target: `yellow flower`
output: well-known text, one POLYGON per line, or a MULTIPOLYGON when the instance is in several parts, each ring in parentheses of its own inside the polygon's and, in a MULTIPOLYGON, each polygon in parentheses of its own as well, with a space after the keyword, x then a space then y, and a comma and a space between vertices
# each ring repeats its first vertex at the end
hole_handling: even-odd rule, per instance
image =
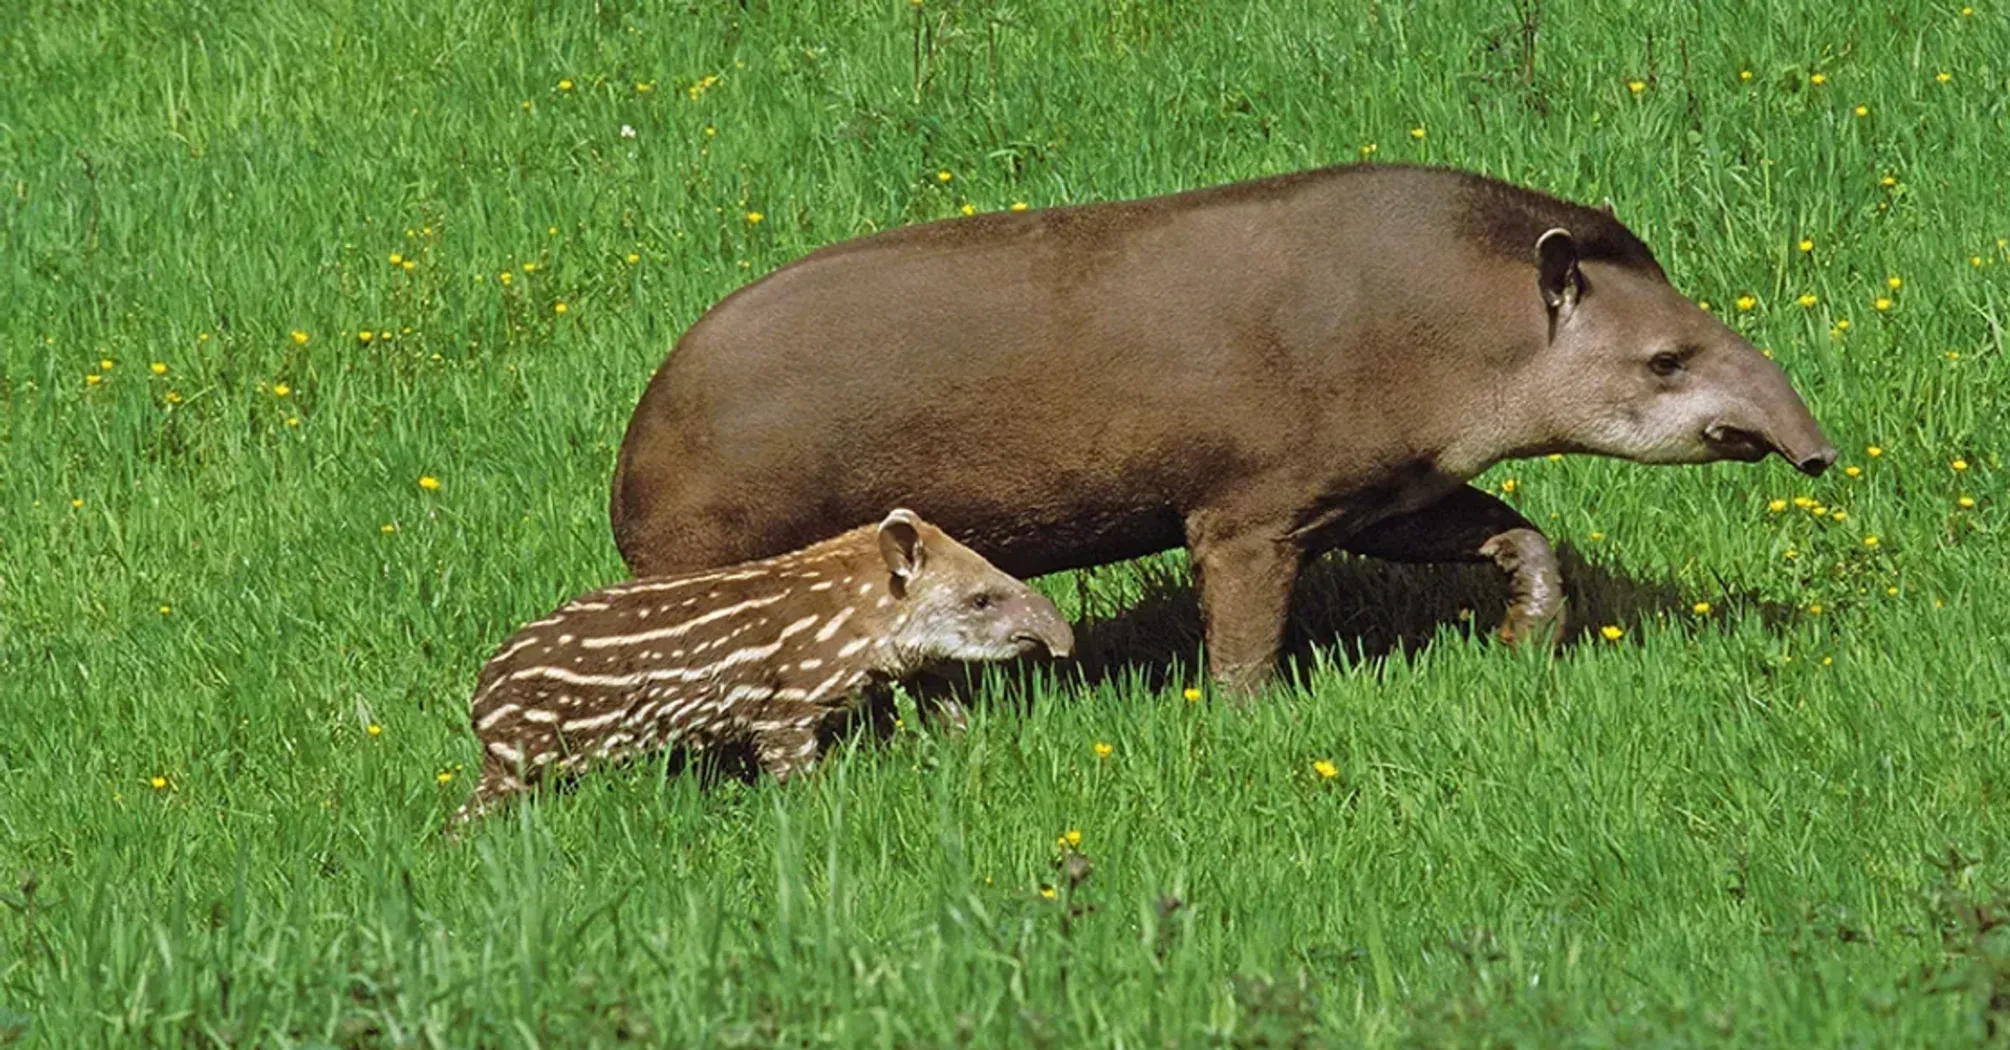
POLYGON ((1815 73, 1810 78, 1811 83, 1818 86, 1826 83, 1827 79, 1826 75, 1822 73, 1815 73))
POLYGON ((278 383, 271 389, 274 396, 281 398, 287 397, 290 393, 291 389, 289 385, 282 383, 278 383))
POLYGON ((716 126, 708 125, 704 129, 704 134, 708 137, 715 137, 717 134, 716 126))
POLYGON ((450 782, 454 777, 454 772, 450 770, 441 770, 436 775, 436 779, 437 783, 444 785, 450 782))
POLYGON ((1945 84, 1950 82, 1951 78, 1951 73, 1944 71, 1937 73, 1935 78, 1938 83, 1945 84))
POLYGON ((158 791, 165 790, 168 786, 168 781, 166 777, 162 775, 156 774, 150 778, 149 783, 153 790, 158 791))
POLYGON ((1847 512, 1841 509, 1837 509, 1832 512, 1830 516, 1833 520, 1839 522, 1847 519, 1847 512))
POLYGON ((289 416, 285 421, 285 425, 290 428, 297 428, 300 422, 298 416, 289 416))
POLYGON ((568 312, 568 307, 565 302, 559 301, 554 304, 554 313, 562 315, 568 312))
POLYGON ((1858 104, 1854 109, 1855 115, 1860 118, 1867 117, 1869 112, 1867 105, 1858 104))
POLYGON ((81 498, 73 498, 71 501, 71 505, 73 509, 81 509, 85 504, 85 500, 81 498))
POLYGON ((1629 92, 1636 95, 1641 94, 1646 89, 1646 85, 1643 81, 1635 79, 1628 81, 1627 86, 1629 92))
POLYGON ((953 172, 946 170, 939 170, 936 175, 938 182, 945 183, 952 181, 954 177, 953 172))
POLYGON ((1970 17, 1973 13, 1973 8, 1970 6, 1965 6, 1960 9, 1959 13, 1961 17, 1970 17))
POLYGON ((404 261, 402 255, 396 252, 391 252, 388 257, 389 264, 395 266, 399 265, 404 261))
POLYGON ((570 91, 573 87, 573 82, 569 79, 561 79, 558 83, 559 90, 564 91, 570 91))
POLYGON ((536 270, 538 264, 534 261, 527 262, 522 265, 522 271, 527 274, 536 270))
POLYGON ((1600 541, 1605 537, 1605 533, 1601 531, 1593 531, 1589 533, 1589 539, 1595 542, 1600 541))
POLYGON ((385 523, 380 528, 380 532, 386 534, 390 534, 396 531, 396 526, 392 523, 385 523))
POLYGON ((1098 759, 1107 759, 1113 753, 1113 746, 1107 743, 1101 742, 1097 742, 1093 745, 1094 753, 1098 759))
POLYGON ((1426 134, 1425 128, 1421 126, 1417 126, 1410 129, 1409 133, 1413 140, 1421 140, 1425 138, 1426 134))
POLYGON ((1692 607, 1692 612, 1697 615, 1708 615, 1712 610, 1711 602, 1703 601, 1697 601, 1692 607))
POLYGON ((556 236, 558 233, 558 228, 554 225, 547 227, 547 234, 550 236, 556 236))
POLYGON ((1885 175, 1880 180, 1880 185, 1886 188, 1890 188, 1895 187, 1897 179, 1893 175, 1885 175))
POLYGON ((1807 509, 1816 505, 1811 498, 1804 496, 1798 496, 1793 499, 1793 505, 1802 509, 1807 509))
POLYGON ((1768 506, 1769 511, 1776 513, 1784 511, 1788 505, 1786 500, 1777 498, 1769 501, 1768 506))
POLYGON ((403 271, 410 272, 415 269, 415 261, 408 259, 401 264, 403 271))
POLYGON ((1893 304, 1891 299, 1884 297, 1878 297, 1873 300, 1873 306, 1877 311, 1882 312, 1888 311, 1893 304))
POLYGON ((100 369, 104 371, 110 371, 114 366, 114 362, 110 359, 101 359, 100 364, 100 369))
POLYGON ((164 396, 164 400, 170 404, 178 404, 182 402, 183 398, 177 391, 170 390, 164 396))
POLYGON ((1969 260, 1971 267, 1980 268, 1984 263, 1982 256, 1971 256, 1969 260))
POLYGON ((1799 251, 1803 253, 1811 253, 1815 246, 1815 242, 1810 238, 1803 238, 1797 245, 1799 251))
POLYGON ((1813 615, 1821 615, 1823 611, 1823 606, 1817 602, 1807 607, 1807 611, 1813 615))
POLYGON ((965 203, 959 207, 960 213, 965 216, 971 216, 975 214, 976 210, 973 204, 965 203))
POLYGON ((1886 592, 1888 596, 1896 597, 1900 593, 1900 589, 1897 585, 1887 586, 1886 592))
POLYGON ((1741 82, 1748 82, 1752 80, 1754 76, 1753 72, 1749 70, 1741 70, 1739 74, 1739 78, 1741 82))
POLYGON ((1025 201, 1014 201, 1010 206, 1010 210, 1015 211, 1024 211, 1028 210, 1029 206, 1025 201))
POLYGON ((1965 471, 1969 468, 1966 460, 1957 458, 1950 463, 1951 468, 1956 471, 1965 471))
POLYGON ((1518 479, 1510 478, 1502 481, 1500 486, 1501 490, 1504 494, 1513 494, 1518 488, 1518 479))
POLYGON ((366 727, 366 732, 373 737, 380 736, 382 732, 382 727, 376 723, 371 723, 366 727))
POLYGON ((1756 298, 1748 294, 1736 298, 1735 305, 1740 312, 1746 312, 1751 310, 1756 306, 1757 302, 1756 298))
POLYGON ((429 475, 419 477, 417 484, 423 489, 429 491, 437 491, 440 487, 440 483, 438 479, 429 475))
POLYGON ((1965 495, 1960 495, 1957 500, 1957 505, 1964 509, 1972 509, 1975 505, 1975 501, 1971 496, 1965 495))
POLYGON ((638 93, 646 93, 652 90, 654 86, 653 82, 645 82, 637 81, 634 86, 634 90, 638 93))
POLYGON ((290 334, 294 343, 298 345, 304 345, 309 342, 310 337, 307 332, 300 330, 293 330, 290 334))
POLYGON ((513 272, 507 270, 498 274, 498 279, 501 284, 508 286, 512 284, 514 276, 513 272))
POLYGON ((1812 516, 1819 517, 1828 513, 1829 508, 1825 504, 1817 503, 1813 504, 1808 508, 1812 516))
POLYGON ((1860 467, 1854 465, 1850 465, 1844 469, 1845 475, 1851 478, 1855 478, 1860 476, 1862 472, 1860 467))
POLYGON ((1866 454, 1871 457, 1879 457, 1883 454, 1884 450, 1879 446, 1872 445, 1866 447, 1866 454))
POLYGON ((1847 318, 1836 320, 1835 326, 1836 332, 1843 332, 1848 330, 1851 323, 1847 318))
POLYGON ((1880 542, 1880 538, 1876 535, 1866 535, 1863 539, 1864 546, 1874 548, 1878 546, 1880 542))
POLYGON ((749 224, 758 224, 764 220, 764 214, 758 211, 748 211, 745 215, 745 221, 749 224))
POLYGON ((1623 636, 1624 630, 1620 626, 1614 625, 1607 625, 1601 628, 1601 634, 1607 641, 1616 641, 1623 636))
POLYGON ((1899 289, 1903 286, 1903 280, 1898 276, 1895 275, 1887 277, 1886 282, 1888 288, 1895 291, 1899 289))
POLYGON ((1198 702, 1202 696, 1201 690, 1195 687, 1186 687, 1183 692, 1184 699, 1189 703, 1198 702))
POLYGON ((165 604, 159 606, 159 614, 163 616, 171 615, 172 610, 172 606, 165 604))
POLYGON ((1800 295, 1797 301, 1803 308, 1811 308, 1819 303, 1818 297, 1811 293, 1800 295))
POLYGON ((372 341, 373 337, 373 333, 369 330, 360 330, 357 334, 359 341, 366 344, 372 341))
POLYGON ((630 265, 639 263, 641 256, 637 253, 630 252, 626 255, 625 260, 630 265))
POLYGON ((1795 560, 1798 556, 1798 549, 1790 547, 1783 552, 1783 557, 1788 560, 1795 560))
POLYGON ((157 362, 150 363, 150 371, 156 375, 164 375, 167 371, 167 365, 163 362, 157 362))
POLYGON ((99 385, 102 381, 102 376, 94 373, 86 375, 85 380, 86 384, 90 386, 99 385))
POLYGON ((1057 838, 1057 844, 1072 847, 1079 847, 1082 840, 1082 833, 1077 829, 1071 828, 1057 838))
POLYGON ((1698 300, 1698 307, 1705 312, 1709 312, 1711 309, 1711 305, 1708 300, 1698 300))
POLYGON ((1042 886, 1039 892, 1042 897, 1049 900, 1055 899, 1057 895, 1056 890, 1050 886, 1042 886))

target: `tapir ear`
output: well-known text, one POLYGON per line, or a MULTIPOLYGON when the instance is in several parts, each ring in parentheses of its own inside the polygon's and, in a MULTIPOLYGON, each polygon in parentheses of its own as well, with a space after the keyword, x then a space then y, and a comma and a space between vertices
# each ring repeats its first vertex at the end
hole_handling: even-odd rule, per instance
POLYGON ((896 508, 882 521, 878 530, 878 539, 881 552, 890 573, 904 583, 912 580, 922 570, 925 554, 917 515, 905 508, 896 508))
POLYGON ((1574 307, 1584 291, 1584 279, 1579 267, 1578 249, 1569 232, 1562 228, 1550 228, 1539 237, 1536 246, 1539 268, 1539 287, 1546 306, 1558 321, 1574 307))

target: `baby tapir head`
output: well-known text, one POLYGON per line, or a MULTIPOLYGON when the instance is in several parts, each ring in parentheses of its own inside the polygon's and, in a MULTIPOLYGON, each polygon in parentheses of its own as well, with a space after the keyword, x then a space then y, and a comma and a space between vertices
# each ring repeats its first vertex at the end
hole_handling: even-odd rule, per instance
POLYGON ((1540 393, 1528 402, 1543 405, 1543 443, 1560 450, 1608 455, 1644 463, 1696 463, 1725 460, 1757 461, 1774 452, 1805 474, 1818 477, 1838 455, 1781 369, 1736 333, 1678 292, 1652 262, 1583 259, 1571 232, 1559 227, 1545 231, 1531 247, 1537 263, 1536 286, 1524 293, 1547 327, 1547 341, 1532 363, 1529 386, 1540 393))
POLYGON ((1056 657, 1070 656, 1074 642, 1069 625, 1049 599, 904 508, 893 510, 878 526, 878 543, 896 612, 891 619, 888 644, 905 666, 918 667, 944 662, 1002 660, 1042 650, 1056 657))

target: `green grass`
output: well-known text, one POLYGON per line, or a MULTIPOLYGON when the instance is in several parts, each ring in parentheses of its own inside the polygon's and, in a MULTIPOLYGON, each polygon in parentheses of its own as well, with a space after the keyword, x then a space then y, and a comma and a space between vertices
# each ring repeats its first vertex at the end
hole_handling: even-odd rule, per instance
POLYGON ((39 1046, 594 1046, 1973 1045, 2010 1019, 2006 906, 2010 587, 2004 534, 2010 14, 2000 3, 1543 4, 1529 81, 1519 9, 1506 4, 868 3, 216 3, 37 5, 0 21, 0 1044, 39 1046), (478 666, 514 626, 623 573, 606 525, 607 481, 627 413, 675 335, 730 290, 820 244, 959 211, 1123 198, 1358 158, 1451 163, 1618 208, 1679 283, 1778 356, 1858 474, 1806 482, 1780 463, 1663 469, 1580 459, 1506 464, 1484 477, 1564 544, 1583 638, 1553 659, 1489 642, 1505 594, 1486 571, 1337 561, 1304 590, 1296 678, 1245 710, 1183 700, 1198 642, 1179 557, 1039 581, 1083 622, 1092 657, 1063 682, 991 679, 968 735, 861 741, 805 783, 699 786, 634 768, 505 815, 457 846, 433 837, 477 760, 465 707, 478 666), (1076 828, 1092 871, 1076 886, 1057 867, 1056 838, 1076 828))

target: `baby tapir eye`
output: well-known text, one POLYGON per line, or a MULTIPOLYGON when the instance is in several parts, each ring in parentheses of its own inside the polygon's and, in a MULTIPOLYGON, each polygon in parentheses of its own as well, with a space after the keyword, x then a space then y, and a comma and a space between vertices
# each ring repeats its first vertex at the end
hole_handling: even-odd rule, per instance
POLYGON ((996 602, 996 596, 989 592, 979 592, 970 598, 970 605, 974 610, 981 611, 989 610, 996 602))
POLYGON ((1683 364, 1680 356, 1672 352, 1664 351, 1653 356, 1648 363, 1650 369, 1655 375, 1663 377, 1671 376, 1683 369, 1683 364))

